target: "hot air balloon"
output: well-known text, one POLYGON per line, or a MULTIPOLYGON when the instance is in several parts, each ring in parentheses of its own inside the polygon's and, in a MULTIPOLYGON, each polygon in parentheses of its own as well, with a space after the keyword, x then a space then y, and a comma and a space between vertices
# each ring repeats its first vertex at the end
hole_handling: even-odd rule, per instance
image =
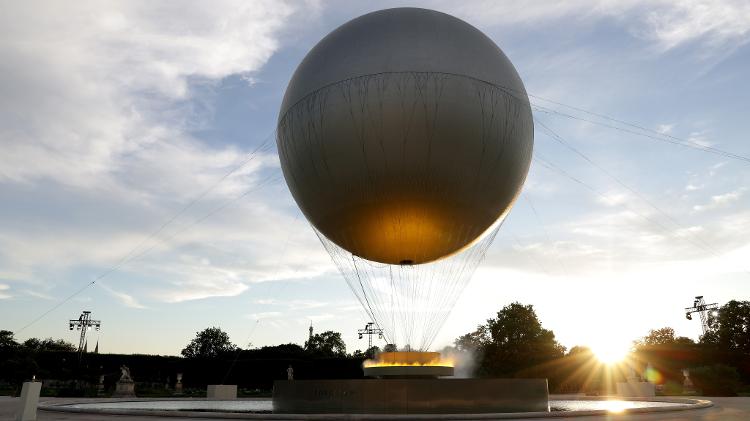
POLYGON ((398 8, 368 13, 341 26, 322 39, 303 59, 288 85, 279 114, 277 129, 277 144, 284 176, 292 195, 369 315, 384 331, 388 341, 417 349, 427 349, 519 194, 529 168, 533 145, 532 113, 524 86, 511 62, 491 39, 469 24, 450 15, 426 9, 398 8))

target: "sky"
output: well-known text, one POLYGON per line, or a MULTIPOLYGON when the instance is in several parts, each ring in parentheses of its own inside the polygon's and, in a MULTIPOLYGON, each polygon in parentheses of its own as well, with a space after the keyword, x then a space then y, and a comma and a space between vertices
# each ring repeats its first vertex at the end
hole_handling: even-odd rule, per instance
POLYGON ((287 84, 298 63, 321 38, 346 21, 373 10, 402 6, 425 7, 452 14, 479 28, 500 46, 516 67, 536 108, 535 158, 521 196, 433 345, 436 350, 476 327, 512 301, 533 305, 542 322, 563 345, 622 346, 656 328, 671 326, 680 335, 698 339, 700 324, 683 316, 696 294, 721 304, 733 299, 750 300, 750 162, 669 142, 684 143, 750 156, 747 131, 750 55, 750 5, 743 0, 683 1, 385 1, 379 2, 254 0, 250 1, 151 1, 0 2, 0 251, 0 329, 14 330, 17 339, 52 337, 77 342, 77 332, 68 331, 68 321, 88 309, 102 324, 101 332, 91 332, 103 352, 177 355, 198 330, 218 325, 241 347, 305 342, 307 329, 340 331, 350 352, 368 347, 355 331, 369 321, 292 199, 283 180, 273 138, 278 110, 287 84))

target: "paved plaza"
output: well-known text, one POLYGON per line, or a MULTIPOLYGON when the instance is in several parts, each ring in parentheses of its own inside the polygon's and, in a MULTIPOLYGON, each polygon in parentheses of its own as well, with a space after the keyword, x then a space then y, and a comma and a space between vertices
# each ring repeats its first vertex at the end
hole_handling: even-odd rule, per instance
MULTIPOLYGON (((733 398, 718 397, 714 398, 699 398, 714 401, 714 406, 710 408, 685 411, 665 412, 650 414, 619 415, 576 417, 580 419, 592 421, 607 420, 649 420, 678 421, 709 420, 713 421, 750 420, 750 397, 739 397, 733 398)), ((66 413, 38 411, 38 421, 64 421, 80 420, 87 421, 100 420, 123 421, 152 421, 157 419, 176 420, 183 419, 198 420, 217 419, 215 418, 192 418, 170 417, 134 416, 66 413)), ((13 420, 19 398, 0 396, 0 420, 13 420)), ((66 403, 77 402, 93 402, 103 399, 63 398, 41 398, 42 402, 66 403)), ((550 418, 536 418, 540 420, 550 418)), ((554 394, 551 398, 555 398, 554 394)), ((354 417, 350 419, 358 419, 354 417)))

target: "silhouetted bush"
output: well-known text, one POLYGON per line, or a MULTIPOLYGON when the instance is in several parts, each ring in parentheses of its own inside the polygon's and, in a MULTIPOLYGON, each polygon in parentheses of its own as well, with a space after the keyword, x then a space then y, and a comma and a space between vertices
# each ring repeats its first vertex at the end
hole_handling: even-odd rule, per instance
POLYGON ((699 367, 691 369, 690 376, 697 389, 700 389, 703 395, 708 396, 736 396, 741 387, 739 374, 735 368, 724 365, 715 365, 699 367))

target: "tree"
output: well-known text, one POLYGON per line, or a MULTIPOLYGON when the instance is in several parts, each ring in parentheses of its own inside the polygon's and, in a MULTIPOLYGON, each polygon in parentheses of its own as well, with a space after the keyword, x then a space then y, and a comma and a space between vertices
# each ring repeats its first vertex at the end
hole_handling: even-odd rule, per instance
POLYGON ((674 328, 668 327, 662 327, 664 328, 650 330, 648 334, 639 340, 634 341, 634 345, 636 349, 658 348, 681 347, 683 348, 695 345, 695 343, 691 338, 675 336, 674 328))
POLYGON ((543 328, 534 310, 532 305, 523 305, 517 302, 506 306, 498 312, 496 318, 488 319, 486 325, 480 325, 476 331, 457 339, 457 347, 474 347, 481 355, 480 365, 478 370, 480 374, 491 376, 511 376, 521 370, 562 357, 566 349, 556 341, 552 331, 543 328))
POLYGON ((636 342, 636 347, 651 346, 669 345, 675 343, 675 333, 673 328, 669 327, 662 327, 664 328, 650 330, 648 335, 647 335, 640 340, 636 342))
POLYGON ((19 345, 14 339, 14 334, 12 331, 4 330, 0 330, 0 352, 12 351, 16 349, 19 345))
POLYGON ((22 346, 25 350, 33 352, 74 352, 78 349, 75 345, 62 339, 55 340, 51 338, 42 339, 42 340, 35 338, 30 338, 23 342, 22 346))
POLYGON ((237 346, 231 343, 228 334, 217 327, 212 327, 196 333, 196 337, 180 352, 184 357, 193 359, 210 358, 214 358, 222 356, 237 350, 237 346))
POLYGON ((741 387, 739 375, 736 369, 725 365, 718 364, 716 365, 699 367, 691 369, 690 376, 696 387, 700 390, 703 395, 710 396, 737 396, 737 392, 741 387))
POLYGON ((398 349, 396 345, 394 344, 386 344, 383 349, 383 352, 396 352, 398 349))
POLYGON ((489 333, 487 325, 479 325, 475 331, 461 336, 454 341, 454 344, 457 350, 462 351, 467 351, 476 352, 491 341, 491 337, 489 333))
POLYGON ((723 351, 733 352, 750 355, 750 301, 740 301, 732 300, 721 307, 717 314, 709 314, 709 331, 701 338, 701 342, 708 344, 714 345, 723 351))
POLYGON ((373 345, 373 346, 367 349, 364 353, 364 357, 368 359, 372 359, 376 357, 376 355, 380 353, 381 352, 380 348, 376 345, 373 345))
POLYGON ((589 347, 583 346, 573 346, 569 351, 567 354, 568 356, 581 355, 593 356, 593 352, 589 347))
POLYGON ((312 335, 309 340, 305 342, 305 349, 309 352, 322 356, 331 357, 342 357, 346 355, 346 346, 339 332, 327 331, 312 335))

